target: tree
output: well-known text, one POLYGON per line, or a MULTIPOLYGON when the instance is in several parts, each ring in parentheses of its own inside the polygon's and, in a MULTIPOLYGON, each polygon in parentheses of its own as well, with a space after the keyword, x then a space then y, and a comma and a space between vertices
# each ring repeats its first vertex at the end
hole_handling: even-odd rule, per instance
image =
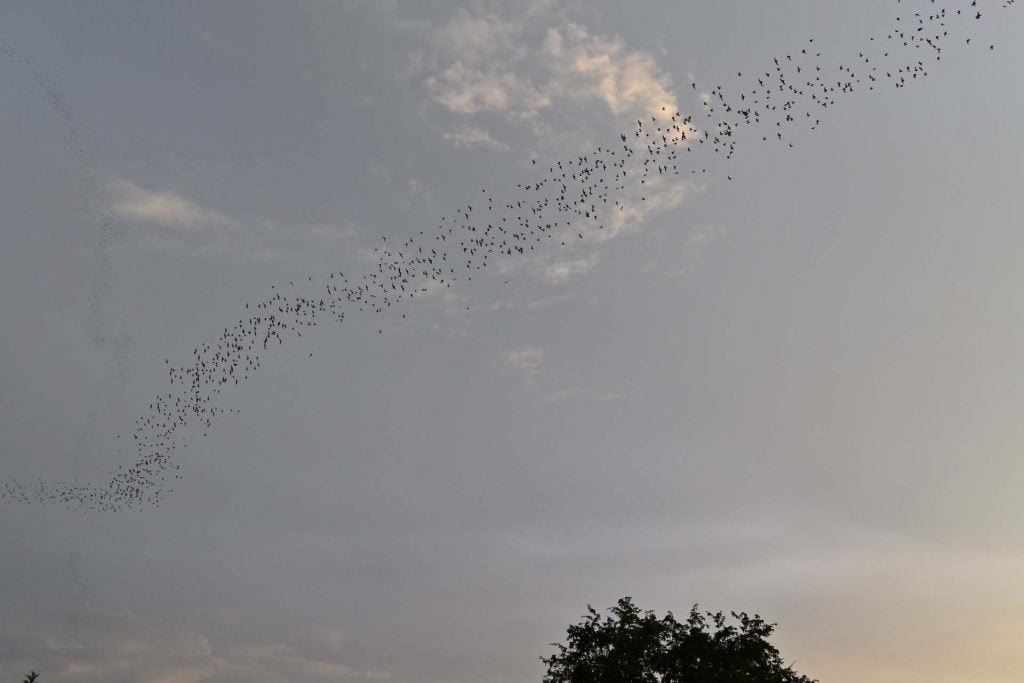
POLYGON ((23 683, 37 683, 39 674, 35 671, 31 671, 24 679, 23 683))
POLYGON ((605 619, 590 605, 581 622, 567 628, 567 645, 552 643, 560 652, 541 659, 548 668, 543 683, 818 683, 812 679, 793 671, 792 666, 785 666, 778 650, 765 639, 773 633, 776 624, 768 624, 757 615, 750 617, 744 612, 731 614, 739 625, 728 625, 722 612, 701 614, 695 603, 686 622, 677 622, 670 611, 661 620, 651 611, 642 611, 634 605, 630 597, 623 597, 605 619))

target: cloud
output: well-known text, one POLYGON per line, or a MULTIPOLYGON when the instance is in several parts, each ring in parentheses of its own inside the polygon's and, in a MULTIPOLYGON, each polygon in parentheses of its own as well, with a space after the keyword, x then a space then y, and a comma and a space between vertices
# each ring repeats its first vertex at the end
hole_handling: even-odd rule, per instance
MULTIPOLYGON (((629 46, 622 37, 587 28, 563 3, 533 2, 512 12, 505 4, 480 0, 468 8, 459 8, 437 23, 393 15, 392 22, 412 38, 406 76, 418 81, 429 104, 425 112, 441 118, 440 135, 453 146, 466 149, 519 150, 525 145, 543 147, 545 156, 573 154, 615 141, 621 132, 634 129, 637 118, 655 117, 668 139, 684 148, 699 131, 675 117, 679 107, 671 76, 659 66, 653 54, 629 46)), ((618 205, 590 224, 580 222, 564 236, 573 239, 579 231, 593 243, 635 232, 651 217, 677 208, 699 188, 673 174, 662 177, 658 175, 617 191, 618 205)), ((539 253, 526 262, 502 260, 497 266, 502 273, 525 269, 554 285, 595 268, 594 257, 553 259, 539 253)), ((644 178, 648 169, 639 155, 627 161, 629 178, 644 178)))
MULTIPOLYGON (((665 118, 679 109, 670 78, 649 54, 628 48, 621 36, 593 33, 581 24, 564 18, 565 9, 554 3, 534 3, 525 11, 512 16, 493 11, 459 9, 441 24, 416 24, 414 30, 427 45, 410 53, 408 73, 421 77, 428 99, 459 116, 500 115, 507 123, 528 123, 534 132, 547 131, 562 137, 573 130, 579 114, 598 121, 593 105, 598 102, 618 125, 644 114, 665 118), (566 107, 576 109, 570 117, 566 107), (552 114, 542 123, 546 111, 552 114)), ((462 142, 458 136, 449 134, 444 136, 454 144, 462 142)))
POLYGON ((597 266, 598 260, 597 254, 592 254, 589 256, 581 259, 558 261, 549 264, 544 267, 542 274, 542 278, 546 281, 553 284, 563 283, 575 276, 587 273, 591 271, 597 266))
POLYGON ((390 677, 389 672, 352 666, 338 659, 344 644, 343 633, 335 627, 298 627, 299 635, 287 642, 252 642, 220 637, 217 646, 211 645, 211 639, 184 626, 140 617, 130 612, 87 608, 81 612, 73 631, 56 638, 32 633, 16 635, 0 635, 0 675, 12 681, 32 668, 41 672, 46 681, 86 683, 144 681, 159 683, 209 683, 258 680, 270 683, 315 683, 341 681, 383 680, 390 677))
POLYGON ((544 51, 550 58, 550 68, 553 73, 551 84, 569 96, 584 99, 596 99, 603 102, 613 114, 644 114, 660 116, 666 111, 677 112, 677 102, 668 76, 660 71, 652 57, 641 52, 628 50, 619 36, 591 35, 582 25, 571 23, 562 29, 550 28, 544 40, 544 51))
POLYGON ((510 148, 505 144, 495 139, 486 131, 480 128, 469 126, 464 126, 453 132, 444 134, 444 138, 450 142, 455 146, 461 148, 471 148, 480 147, 507 152, 510 148))
POLYGON ((504 20, 495 12, 479 11, 474 12, 464 8, 458 8, 447 22, 432 29, 432 40, 434 47, 447 50, 466 59, 481 60, 488 57, 513 55, 521 58, 523 48, 520 38, 522 31, 522 26, 519 22, 504 20))
POLYGON ((242 222, 221 211, 204 206, 174 191, 147 188, 125 177, 115 177, 108 181, 109 209, 116 219, 133 224, 139 246, 146 250, 170 254, 197 257, 225 256, 242 257, 255 262, 265 263, 275 260, 280 256, 279 252, 268 244, 267 235, 273 228, 268 224, 249 223, 242 231, 242 222))
MULTIPOLYGON (((665 135, 685 148, 681 138, 695 138, 698 130, 671 117, 680 109, 671 79, 651 54, 629 47, 622 37, 591 30, 580 21, 569 19, 569 10, 559 3, 536 2, 514 15, 500 4, 480 2, 471 9, 459 8, 438 24, 408 22, 421 44, 414 50, 414 68, 407 74, 419 79, 428 99, 443 112, 458 117, 455 129, 440 133, 446 141, 459 148, 512 150, 518 147, 495 139, 521 141, 524 125, 530 139, 544 146, 547 153, 572 154, 592 146, 591 135, 602 145, 635 126, 636 119, 652 116, 665 123, 665 135)), ((673 173, 649 177, 639 155, 628 162, 629 178, 646 178, 644 183, 632 183, 617 193, 616 204, 598 221, 579 222, 561 239, 576 246, 576 233, 580 231, 591 245, 636 232, 653 217, 679 208, 690 196, 703 189, 673 173)), ((596 268, 596 255, 569 258, 539 253, 525 260, 501 259, 498 272, 527 271, 548 284, 560 284, 596 268)))
POLYGON ((123 220, 145 222, 163 227, 183 229, 193 231, 203 231, 217 229, 234 229, 239 224, 222 212, 204 207, 174 192, 149 190, 125 178, 114 178, 108 183, 111 195, 110 208, 114 215, 123 220))
POLYGON ((641 196, 640 191, 634 191, 623 198, 613 212, 605 229, 593 235, 600 241, 606 240, 636 231, 645 220, 652 216, 679 208, 689 196, 701 192, 704 188, 689 181, 681 181, 663 180, 659 177, 655 177, 644 185, 641 196))
POLYGON ((518 374, 529 383, 533 382, 539 373, 545 355, 543 349, 535 347, 509 350, 504 351, 502 355, 505 365, 518 374))
POLYGON ((339 258, 353 253, 352 243, 365 235, 365 230, 351 221, 340 225, 321 223, 305 226, 288 226, 257 218, 243 219, 201 204, 175 191, 147 188, 125 177, 114 177, 108 181, 108 207, 116 219, 133 224, 139 246, 143 249, 176 256, 241 259, 263 264, 290 259, 306 262, 319 261, 328 250, 335 249, 339 258))
POLYGON ((453 112, 461 114, 474 114, 490 111, 508 112, 520 115, 534 115, 540 109, 549 105, 551 101, 528 80, 512 72, 498 73, 466 66, 461 62, 456 62, 437 75, 427 79, 426 86, 432 98, 453 112))

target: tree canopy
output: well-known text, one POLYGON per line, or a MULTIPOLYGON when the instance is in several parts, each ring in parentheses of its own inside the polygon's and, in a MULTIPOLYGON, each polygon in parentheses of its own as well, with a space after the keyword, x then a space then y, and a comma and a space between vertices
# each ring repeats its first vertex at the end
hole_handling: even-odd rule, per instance
POLYGON ((813 679, 797 673, 783 662, 778 650, 767 641, 777 624, 768 624, 757 615, 730 612, 737 624, 730 624, 722 612, 699 612, 695 603, 686 622, 678 622, 670 612, 660 619, 651 611, 641 611, 628 596, 619 600, 604 619, 591 605, 580 623, 567 627, 567 644, 553 643, 559 653, 541 659, 548 668, 543 683, 818 683, 813 679))

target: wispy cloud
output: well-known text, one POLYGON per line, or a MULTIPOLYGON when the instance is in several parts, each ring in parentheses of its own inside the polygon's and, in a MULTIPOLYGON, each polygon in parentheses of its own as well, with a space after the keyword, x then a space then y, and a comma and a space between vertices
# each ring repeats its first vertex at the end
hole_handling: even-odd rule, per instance
POLYGON ((495 73, 491 71, 467 66, 460 62, 456 62, 438 74, 426 79, 426 86, 432 98, 453 112, 461 114, 475 114, 483 112, 499 112, 523 115, 533 115, 540 109, 549 105, 551 101, 527 79, 513 72, 495 73))
POLYGON ((542 271, 542 277, 546 282, 555 284, 567 282, 575 276, 588 273, 595 269, 598 263, 598 257, 595 252, 586 257, 580 259, 556 261, 545 266, 542 271))
POLYGON ((213 639, 181 625, 140 617, 130 612, 88 608, 80 611, 74 633, 35 635, 31 627, 25 629, 26 635, 0 637, 0 671, 14 675, 25 674, 26 666, 38 668, 44 662, 53 680, 73 680, 82 683, 137 680, 164 683, 193 683, 216 680, 258 680, 270 683, 387 680, 391 674, 379 670, 355 667, 341 660, 340 652, 345 644, 340 630, 334 628, 320 627, 290 628, 285 642, 269 642, 220 637, 213 639))
POLYGON ((111 195, 110 208, 113 214, 122 220, 149 223, 163 227, 199 231, 237 228, 238 223, 222 212, 202 206, 173 191, 150 190, 128 179, 119 177, 111 180, 109 186, 111 195))
MULTIPOLYGON (((592 223, 579 225, 562 233, 568 250, 560 253, 539 252, 526 258, 508 258, 498 262, 498 272, 505 276, 525 274, 547 285, 559 285, 596 270, 599 265, 602 245, 610 240, 640 232, 652 218, 679 208, 691 197, 703 191, 704 187, 687 180, 670 180, 655 176, 641 188, 632 188, 626 191, 602 224, 592 223), (587 239, 576 241, 577 233, 581 233, 587 239)), ((720 229, 707 227, 700 235, 695 234, 692 239, 698 242, 691 251, 699 252, 719 235, 720 229)))
POLYGON ((673 210, 681 206, 687 198, 705 189, 690 181, 664 180, 659 177, 655 177, 645 184, 642 190, 634 189, 622 198, 610 217, 608 227, 593 235, 600 241, 611 239, 637 230, 650 217, 673 210))
POLYGON ((544 350, 536 347, 528 347, 503 351, 502 356, 506 367, 513 371, 529 383, 533 383, 539 374, 545 355, 544 350))
POLYGON ((453 132, 444 134, 444 138, 456 146, 462 148, 484 148, 502 151, 508 151, 510 148, 505 144, 492 137, 487 131, 477 127, 471 126, 464 126, 453 132))
POLYGON ((623 40, 617 36, 593 35, 581 24, 571 23, 562 29, 550 28, 544 40, 544 51, 549 59, 549 68, 553 74, 549 88, 579 99, 595 99, 604 103, 613 114, 620 115, 646 114, 659 116, 666 110, 677 111, 677 102, 667 75, 660 70, 652 57, 641 52, 627 49, 623 40))
POLYGON ((242 218, 203 204, 177 191, 146 187, 128 178, 114 177, 107 182, 109 209, 115 218, 136 228, 137 243, 144 249, 177 256, 242 259, 258 263, 268 263, 285 259, 300 259, 329 250, 337 250, 339 255, 353 253, 353 242, 364 236, 362 228, 351 222, 341 224, 319 223, 311 225, 286 226, 258 218, 242 218))
MULTIPOLYGON (((458 116, 499 115, 507 124, 527 124, 534 133, 546 132, 563 139, 578 132, 580 115, 588 118, 587 124, 615 122, 616 127, 642 114, 662 117, 679 110, 671 79, 657 64, 652 54, 629 48, 621 37, 592 32, 580 22, 567 19, 565 8, 555 3, 532 3, 527 11, 513 14, 500 5, 472 10, 459 9, 440 24, 416 23, 412 29, 419 37, 423 46, 410 54, 408 74, 419 78, 429 100, 458 116)), ((454 144, 465 144, 463 137, 448 133, 445 137, 454 144)))

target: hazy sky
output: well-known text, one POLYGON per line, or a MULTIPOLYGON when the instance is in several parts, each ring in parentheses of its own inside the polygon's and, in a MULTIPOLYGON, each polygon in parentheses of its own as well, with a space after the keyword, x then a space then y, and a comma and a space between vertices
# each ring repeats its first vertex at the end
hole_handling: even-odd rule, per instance
MULTIPOLYGON (((1024 160, 1024 13, 991 0, 977 0, 984 20, 959 24, 925 79, 850 93, 781 145, 744 130, 729 161, 698 148, 679 180, 659 185, 605 236, 498 263, 470 283, 317 329, 270 352, 258 374, 223 397, 233 410, 175 454, 182 478, 160 507, 98 514, 7 502, 0 506, 0 677, 10 681, 34 668, 50 681, 195 683, 363 681, 462 683, 540 681, 544 656, 590 603, 601 610, 625 594, 652 610, 748 610, 780 624, 774 642, 798 670, 826 682, 1017 681, 1024 669, 1024 457, 1024 314, 1020 309, 1024 160)), ((7 3, 0 11, 0 479, 101 481, 130 458, 116 443, 167 384, 166 360, 182 364, 281 282, 374 268, 373 247, 419 233, 487 191, 511 201, 541 168, 611 144, 662 104, 693 113, 717 84, 733 92, 813 40, 827 71, 850 64, 900 17, 970 2, 848 1, 449 2, 7 3)))

